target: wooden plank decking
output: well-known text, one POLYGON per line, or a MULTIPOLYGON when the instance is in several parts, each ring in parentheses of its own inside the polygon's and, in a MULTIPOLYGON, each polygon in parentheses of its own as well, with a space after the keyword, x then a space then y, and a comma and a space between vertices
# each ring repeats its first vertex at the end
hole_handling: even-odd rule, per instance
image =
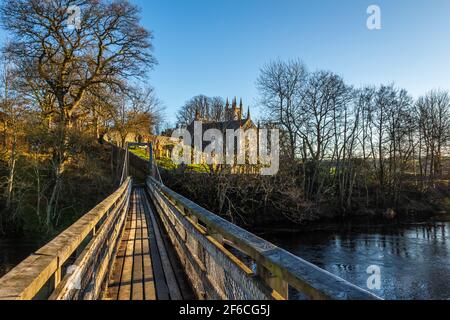
POLYGON ((155 215, 144 188, 136 187, 132 193, 130 206, 125 227, 122 238, 113 267, 112 274, 104 298, 110 300, 172 300, 193 299, 192 290, 186 289, 186 278, 184 274, 180 274, 178 264, 163 237, 163 232, 159 228, 158 219, 155 215))

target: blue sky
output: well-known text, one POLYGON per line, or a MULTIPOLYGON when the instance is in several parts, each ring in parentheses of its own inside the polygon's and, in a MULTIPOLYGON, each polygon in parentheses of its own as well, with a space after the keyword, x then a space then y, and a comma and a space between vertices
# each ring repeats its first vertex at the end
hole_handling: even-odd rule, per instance
POLYGON ((310 70, 325 69, 339 73, 348 83, 356 86, 394 82, 399 86, 406 88, 415 97, 433 88, 450 89, 450 1, 446 0, 228 0, 130 0, 142 8, 142 21, 145 26, 154 32, 154 53, 160 63, 151 74, 150 81, 167 108, 167 120, 174 121, 176 109, 192 96, 202 93, 211 96, 242 97, 245 104, 256 108, 258 95, 255 84, 260 68, 272 59, 301 58, 310 70), (382 16, 382 30, 370 31, 366 28, 367 7, 373 4, 380 5, 382 16))

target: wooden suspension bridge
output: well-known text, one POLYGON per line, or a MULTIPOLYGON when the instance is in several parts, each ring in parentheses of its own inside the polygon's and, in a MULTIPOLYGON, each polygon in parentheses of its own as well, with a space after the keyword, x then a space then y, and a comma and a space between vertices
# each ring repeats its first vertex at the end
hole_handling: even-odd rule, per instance
POLYGON ((293 293, 306 299, 372 300, 378 297, 292 254, 225 220, 169 189, 162 182, 149 145, 150 159, 149 164, 126 151, 121 185, 119 189, 48 244, 37 251, 0 279, 0 300, 192 300, 197 299, 222 300, 288 300, 293 293), (129 174, 132 169, 144 171, 147 176, 145 183, 139 184, 129 174))

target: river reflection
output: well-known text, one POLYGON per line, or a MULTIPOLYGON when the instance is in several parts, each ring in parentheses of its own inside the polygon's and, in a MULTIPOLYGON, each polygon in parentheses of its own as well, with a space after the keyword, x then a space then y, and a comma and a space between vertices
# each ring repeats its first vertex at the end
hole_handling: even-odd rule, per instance
POLYGON ((10 240, 0 239, 0 277, 4 275, 34 252, 42 246, 43 242, 38 240, 30 239, 21 239, 10 240))
POLYGON ((292 234, 264 235, 263 237, 270 241, 334 274, 343 278, 354 284, 366 289, 369 276, 367 272, 368 267, 374 265, 381 269, 381 290, 369 290, 384 299, 450 299, 450 222, 436 223, 408 224, 371 227, 340 227, 330 231, 315 231, 292 234))

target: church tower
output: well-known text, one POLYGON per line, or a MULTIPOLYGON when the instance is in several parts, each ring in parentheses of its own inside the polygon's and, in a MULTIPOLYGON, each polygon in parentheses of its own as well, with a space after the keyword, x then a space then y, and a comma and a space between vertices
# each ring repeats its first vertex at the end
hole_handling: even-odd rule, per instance
POLYGON ((239 108, 237 105, 237 99, 236 96, 233 100, 232 107, 232 120, 237 121, 241 120, 242 118, 242 99, 241 101, 241 105, 239 108))
POLYGON ((245 118, 243 102, 242 97, 238 106, 237 100, 236 96, 232 101, 231 106, 230 105, 229 100, 227 97, 225 108, 225 115, 226 121, 239 121, 246 120, 245 118))
POLYGON ((228 97, 226 101, 225 112, 225 120, 227 121, 231 121, 233 116, 232 115, 232 109, 230 109, 230 105, 228 97))

